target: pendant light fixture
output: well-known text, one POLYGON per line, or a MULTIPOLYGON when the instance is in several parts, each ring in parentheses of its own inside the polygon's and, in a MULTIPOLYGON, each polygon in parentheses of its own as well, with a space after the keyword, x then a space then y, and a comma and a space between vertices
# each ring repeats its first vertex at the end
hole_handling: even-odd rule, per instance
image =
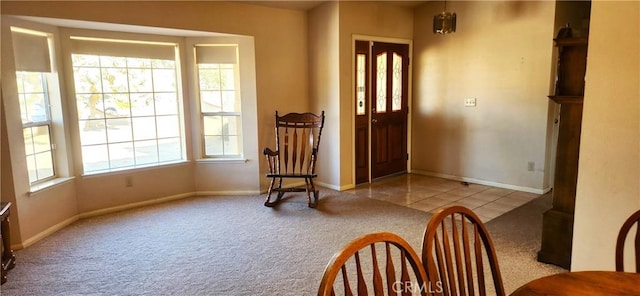
POLYGON ((433 33, 444 34, 452 33, 456 31, 456 13, 447 12, 446 7, 446 0, 444 2, 444 8, 443 12, 435 15, 433 19, 433 33))

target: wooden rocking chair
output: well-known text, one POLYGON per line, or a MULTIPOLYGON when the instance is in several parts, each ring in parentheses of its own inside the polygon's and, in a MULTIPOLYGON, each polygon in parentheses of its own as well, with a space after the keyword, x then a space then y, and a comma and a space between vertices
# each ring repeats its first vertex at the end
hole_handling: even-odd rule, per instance
POLYGON ((309 207, 316 208, 320 191, 315 189, 313 179, 317 177, 315 170, 319 145, 324 122, 324 110, 320 116, 310 113, 290 113, 280 117, 276 110, 275 119, 276 151, 266 148, 262 151, 267 159, 269 170, 266 176, 271 179, 264 206, 272 207, 278 203, 286 192, 306 192, 309 207), (305 187, 283 187, 283 178, 293 178, 304 179, 305 187), (271 202, 271 195, 273 191, 278 192, 277 198, 271 202), (313 192, 313 202, 310 196, 313 192))

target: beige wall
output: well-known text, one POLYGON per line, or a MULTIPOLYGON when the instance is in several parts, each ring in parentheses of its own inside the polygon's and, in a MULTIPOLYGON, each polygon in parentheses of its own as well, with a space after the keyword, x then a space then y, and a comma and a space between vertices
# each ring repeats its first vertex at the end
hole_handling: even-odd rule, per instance
POLYGON ((340 132, 342 125, 340 121, 339 90, 341 83, 339 72, 339 40, 338 36, 339 28, 339 2, 327 2, 309 12, 309 79, 311 103, 313 112, 325 111, 325 125, 323 130, 317 164, 318 184, 339 189, 340 179, 340 132))
POLYGON ((78 213, 85 213, 134 203, 138 203, 153 199, 179 197, 184 195, 191 196, 194 192, 194 171, 192 163, 186 163, 152 168, 134 170, 123 173, 112 173, 97 175, 82 176, 76 180, 78 213), (126 178, 130 178, 133 186, 126 187, 126 178))
POLYGON ((442 2, 424 4, 415 11, 413 78, 412 169, 417 172, 470 180, 476 182, 540 193, 548 188, 545 180, 549 170, 546 159, 549 85, 554 32, 554 2, 542 1, 469 2, 455 1, 446 6, 458 15, 457 32, 445 36, 432 33, 432 16, 442 10, 442 2), (477 98, 477 107, 463 107, 464 98, 477 98), (528 162, 535 162, 535 171, 528 171, 528 162))
MULTIPOLYGON (((18 221, 19 217, 15 203, 15 192, 13 186, 13 176, 12 167, 10 159, 10 153, 8 145, 7 131, 6 123, 4 119, 5 115, 2 99, 2 95, 0 91, 0 145, 0 170, 0 201, 5 202, 11 202, 13 205, 10 212, 10 219, 18 221)), ((21 235, 19 229, 18 224, 12 222, 10 226, 10 230, 12 234, 11 238, 13 242, 21 241, 21 235)))
MULTIPOLYGON (((614 270, 615 239, 623 221, 632 213, 640 208, 640 13, 640 2, 634 1, 625 2, 593 1, 592 6, 582 130, 578 181, 575 212, 573 247, 571 270, 599 269, 614 270)), ((627 267, 631 262, 631 252, 628 248, 627 267)))
MULTIPOLYGON (((4 184, 9 184, 15 191, 17 210, 15 222, 19 234, 14 236, 23 242, 40 237, 90 213, 100 213, 109 208, 117 209, 129 204, 141 204, 156 199, 167 199, 178 198, 197 193, 254 193, 266 188, 266 181, 262 176, 266 169, 260 151, 264 147, 273 145, 273 115, 275 110, 286 112, 309 109, 307 30, 307 19, 306 12, 235 3, 212 1, 109 2, 1 1, 2 14, 55 18, 209 32, 226 33, 253 36, 255 44, 256 85, 255 90, 256 101, 248 112, 255 114, 255 118, 247 123, 254 126, 249 140, 254 149, 245 149, 247 162, 223 163, 193 162, 191 142, 187 143, 189 163, 168 166, 90 176, 70 173, 76 178, 51 190, 44 191, 32 196, 28 196, 29 187, 23 151, 17 100, 13 99, 12 115, 3 118, 7 120, 9 142, 17 144, 9 147, 11 162, 2 168, 13 173, 9 176, 3 175, 3 194, 9 190, 4 184), (132 177, 134 187, 126 187, 125 180, 132 177)), ((16 93, 3 83, 3 104, 7 105, 7 93, 16 93)), ((189 110, 192 98, 186 91, 184 110, 189 110)), ((191 117, 187 112, 186 136, 191 137, 190 131, 191 117)), ((79 156, 71 166, 78 167, 79 156)), ((7 60, 13 59, 3 57, 3 67, 7 60)), ((75 150, 78 143, 77 139, 73 141, 75 150)))

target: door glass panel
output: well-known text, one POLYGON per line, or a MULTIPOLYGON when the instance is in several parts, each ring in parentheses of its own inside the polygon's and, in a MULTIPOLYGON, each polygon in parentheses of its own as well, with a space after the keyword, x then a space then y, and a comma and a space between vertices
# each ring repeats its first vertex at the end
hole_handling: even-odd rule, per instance
POLYGON ((387 76, 386 62, 387 62, 387 53, 382 53, 377 55, 376 62, 377 91, 376 104, 376 113, 382 113, 386 112, 386 108, 387 76))
POLYGON ((356 108, 356 115, 365 115, 365 106, 366 94, 365 90, 366 84, 366 54, 357 54, 356 63, 356 108))
POLYGON ((401 98, 402 90, 402 57, 395 52, 393 55, 393 66, 392 89, 392 111, 397 111, 402 109, 402 102, 401 98))

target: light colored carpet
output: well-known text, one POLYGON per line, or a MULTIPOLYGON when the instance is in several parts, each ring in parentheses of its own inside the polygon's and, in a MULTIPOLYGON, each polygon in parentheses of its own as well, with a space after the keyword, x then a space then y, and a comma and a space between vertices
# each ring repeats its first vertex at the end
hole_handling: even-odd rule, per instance
MULTIPOLYGON (((306 198, 299 194, 284 199, 279 207, 269 208, 263 206, 263 196, 235 196, 197 197, 81 220, 26 249, 16 252, 17 266, 9 272, 7 283, 0 288, 2 295, 315 295, 325 266, 333 254, 354 238, 370 232, 389 231, 404 237, 419 253, 423 231, 431 214, 381 201, 360 197, 353 194, 322 189, 318 209, 307 208, 306 198)), ((564 270, 536 262, 535 257, 540 238, 541 213, 549 207, 549 201, 541 198, 515 210, 523 213, 497 218, 487 224, 496 243, 506 288, 509 292, 526 281, 564 270), (528 225, 514 225, 514 221, 528 225)))
POLYGON ((532 280, 543 276, 568 271, 558 266, 538 262, 536 258, 541 245, 542 225, 542 213, 551 208, 552 202, 552 195, 548 193, 528 203, 490 221, 485 224, 494 243, 506 291, 510 293, 522 285, 532 280))

